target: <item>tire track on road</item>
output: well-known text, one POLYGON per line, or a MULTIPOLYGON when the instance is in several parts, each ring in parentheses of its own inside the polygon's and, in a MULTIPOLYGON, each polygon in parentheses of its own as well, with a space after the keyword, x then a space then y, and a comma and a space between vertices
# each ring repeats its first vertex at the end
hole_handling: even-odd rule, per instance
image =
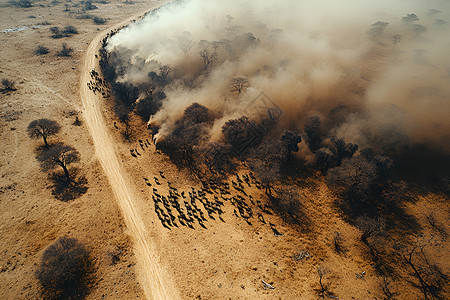
POLYGON ((148 237, 147 230, 138 209, 136 200, 138 196, 133 185, 126 180, 127 176, 119 160, 114 141, 105 122, 100 106, 100 97, 89 90, 87 84, 90 80, 90 71, 96 68, 97 62, 95 55, 98 51, 101 40, 105 37, 108 32, 128 23, 132 18, 104 31, 96 36, 91 42, 86 52, 82 66, 80 82, 80 94, 84 110, 83 116, 92 137, 97 157, 108 179, 120 208, 134 245, 134 251, 137 262, 137 271, 139 276, 140 282, 145 294, 148 299, 180 299, 178 292, 171 280, 163 271, 159 263, 155 247, 152 242, 148 237))

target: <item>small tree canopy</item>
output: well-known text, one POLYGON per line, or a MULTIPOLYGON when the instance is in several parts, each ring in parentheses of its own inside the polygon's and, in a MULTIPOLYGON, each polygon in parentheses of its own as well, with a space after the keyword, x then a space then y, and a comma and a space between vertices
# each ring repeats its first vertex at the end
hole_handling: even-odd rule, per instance
POLYGON ((288 130, 286 130, 282 133, 281 140, 283 148, 286 151, 287 159, 292 152, 297 152, 299 151, 299 147, 298 145, 302 140, 300 136, 297 132, 288 130))
POLYGON ((281 168, 285 160, 285 156, 283 155, 282 146, 281 142, 275 141, 263 141, 260 146, 252 150, 249 161, 249 165, 251 169, 261 181, 265 188, 266 194, 272 199, 272 190, 274 183, 280 179, 281 175, 281 168))
POLYGON ((91 278, 92 264, 89 250, 75 238, 61 237, 53 244, 48 247, 44 252, 38 269, 36 270, 35 275, 43 289, 43 294, 47 297, 53 299, 81 299, 87 294, 89 282, 91 278))
POLYGON ((261 140, 263 135, 258 130, 256 122, 252 120, 245 116, 240 118, 227 121, 222 128, 222 132, 227 142, 240 152, 243 152, 249 148, 254 146, 258 144, 261 140))
POLYGON ((47 137, 50 136, 57 134, 60 130, 60 125, 56 122, 52 120, 46 119, 40 119, 30 122, 27 128, 27 132, 30 138, 37 138, 42 137, 44 141, 46 147, 48 147, 47 137))
POLYGON ((186 108, 184 112, 183 121, 188 124, 195 124, 207 122, 211 120, 212 120, 212 116, 208 108, 200 104, 195 102, 186 108))
POLYGON ((41 168, 45 171, 50 170, 56 167, 56 166, 60 166, 64 171, 67 180, 70 181, 70 176, 67 168, 71 163, 79 161, 79 154, 77 150, 70 146, 59 143, 54 145, 47 150, 40 154, 37 159, 41 164, 41 168))
POLYGON ((245 91, 249 86, 250 84, 248 79, 246 78, 241 77, 237 78, 233 78, 231 81, 230 85, 230 89, 232 92, 236 92, 239 94, 240 94, 245 91))
POLYGON ((377 178, 377 166, 371 161, 366 160, 363 156, 357 156, 359 157, 346 158, 343 160, 341 165, 329 170, 327 177, 328 183, 335 186, 341 187, 342 189, 343 196, 350 201, 361 200, 365 200, 369 196, 377 178))
POLYGON ((231 145, 221 142, 211 142, 198 148, 199 159, 204 163, 210 172, 222 172, 231 170, 233 168, 232 157, 232 152, 231 145))

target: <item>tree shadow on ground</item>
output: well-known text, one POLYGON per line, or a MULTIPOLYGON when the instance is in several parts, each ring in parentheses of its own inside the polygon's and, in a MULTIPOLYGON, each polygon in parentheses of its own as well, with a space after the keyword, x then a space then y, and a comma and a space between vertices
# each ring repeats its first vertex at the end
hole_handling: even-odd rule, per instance
MULTIPOLYGON (((36 159, 40 156, 46 151, 48 150, 53 146, 59 142, 48 142, 48 146, 47 146, 44 144, 42 144, 35 148, 34 152, 35 154, 36 159)), ((42 139, 41 140, 42 142, 42 139)))
POLYGON ((79 170, 75 168, 70 169, 71 180, 67 181, 64 172, 56 172, 50 175, 52 193, 55 197, 57 199, 61 201, 68 201, 73 200, 85 194, 88 189, 87 184, 87 179, 83 176, 79 175, 79 170))

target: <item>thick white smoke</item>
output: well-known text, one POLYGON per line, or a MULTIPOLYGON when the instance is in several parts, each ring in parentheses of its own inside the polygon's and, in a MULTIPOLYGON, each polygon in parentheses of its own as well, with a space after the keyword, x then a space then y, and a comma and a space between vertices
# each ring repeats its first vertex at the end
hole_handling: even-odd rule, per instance
POLYGON ((138 84, 149 80, 148 72, 159 72, 159 66, 169 66, 171 83, 163 89, 167 96, 162 107, 152 118, 152 122, 159 125, 161 135, 169 133, 187 106, 195 102, 202 104, 220 115, 210 133, 212 138, 218 135, 223 124, 230 119, 240 117, 243 109, 263 90, 284 112, 283 127, 301 131, 307 116, 319 114, 327 130, 361 146, 398 145, 402 143, 430 143, 450 153, 450 32, 450 1, 428 1, 424 0, 392 1, 351 0, 345 1, 323 0, 314 1, 262 0, 248 2, 235 0, 189 0, 168 5, 142 20, 127 27, 111 38, 107 50, 118 55, 132 51, 132 59, 124 59, 126 63, 118 80, 138 84), (248 84, 240 93, 230 89, 231 81, 243 77, 248 84), (200 53, 203 49, 212 61, 206 68, 200 53))

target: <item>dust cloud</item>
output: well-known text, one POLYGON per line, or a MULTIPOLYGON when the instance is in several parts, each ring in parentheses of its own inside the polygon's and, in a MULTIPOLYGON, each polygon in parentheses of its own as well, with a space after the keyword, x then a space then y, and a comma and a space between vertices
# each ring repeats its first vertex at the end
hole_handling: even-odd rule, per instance
POLYGON ((310 116, 319 115, 326 135, 335 135, 362 147, 369 146, 379 150, 424 142, 450 154, 450 23, 450 3, 446 1, 371 1, 367 0, 335 1, 331 0, 309 1, 267 0, 251 1, 189 0, 170 3, 120 31, 109 40, 107 48, 118 75, 116 81, 140 87, 140 94, 162 90, 166 96, 156 113, 150 117, 150 123, 159 126, 159 138, 171 132, 187 106, 197 101, 217 114, 214 124, 207 134, 211 140, 217 139, 225 122, 240 117, 262 91, 284 112, 278 128, 302 131, 305 123, 310 116))

